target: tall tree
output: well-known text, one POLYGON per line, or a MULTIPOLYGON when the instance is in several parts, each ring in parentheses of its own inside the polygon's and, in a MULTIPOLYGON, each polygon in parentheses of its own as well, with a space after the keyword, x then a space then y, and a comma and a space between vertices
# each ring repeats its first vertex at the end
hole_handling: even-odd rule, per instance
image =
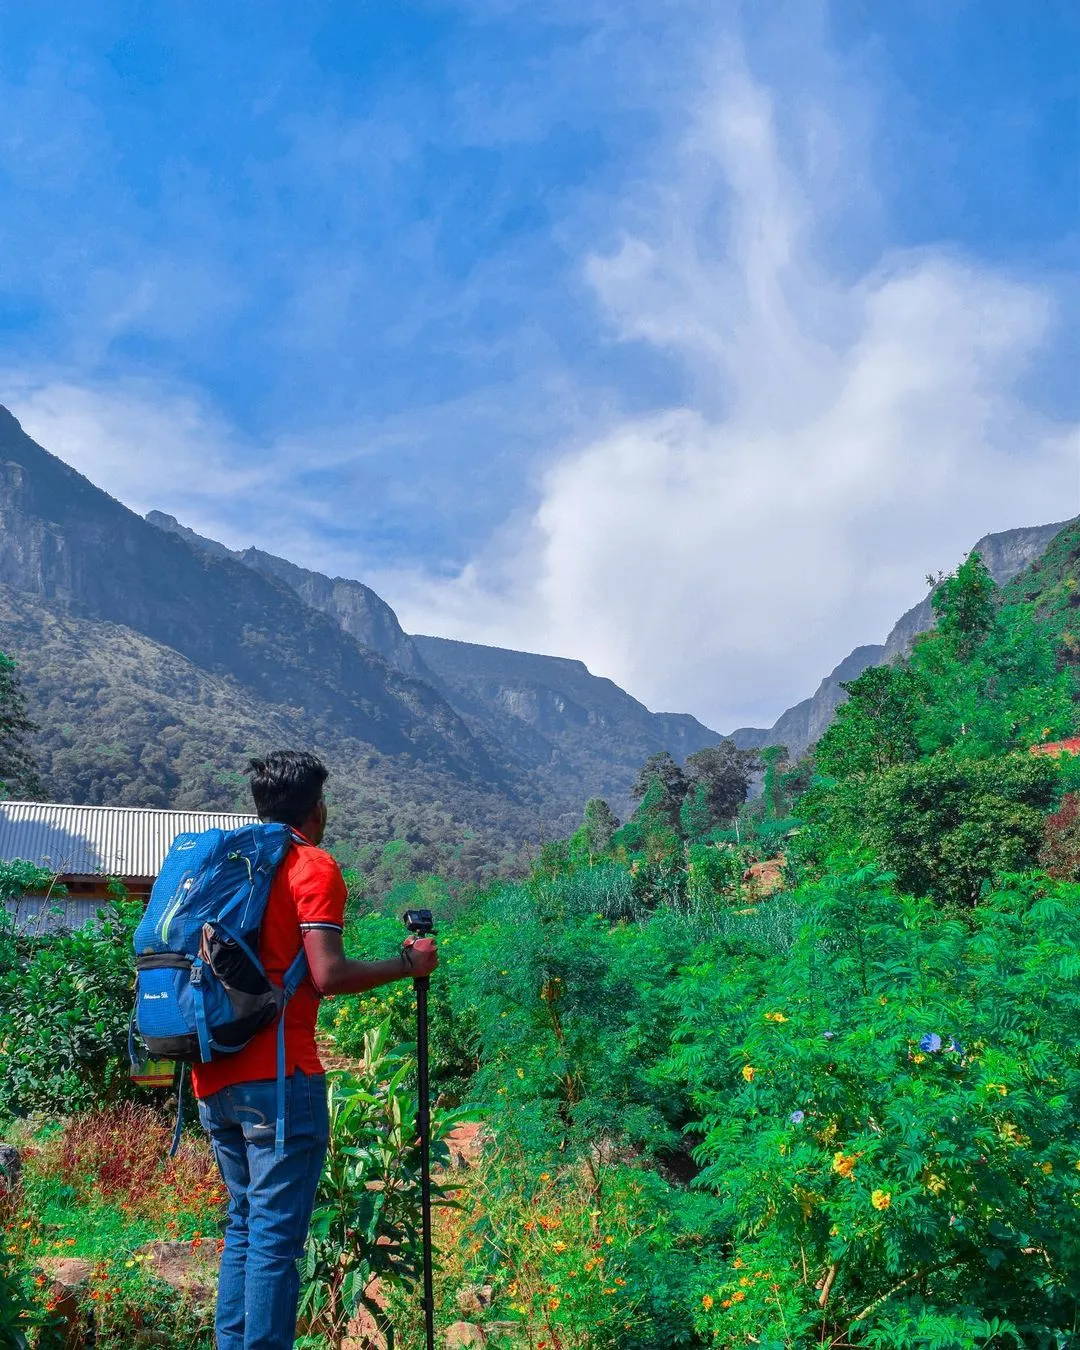
POLYGON ((937 621, 937 630, 950 644, 958 656, 965 658, 977 644, 985 638, 993 626, 997 607, 997 587, 979 554, 973 551, 956 572, 939 580, 932 596, 932 605, 937 621))
POLYGON ((13 794, 34 799, 43 795, 36 764, 25 742, 40 728, 27 716, 26 701, 18 679, 17 662, 0 650, 0 797, 8 797, 13 794))
POLYGON ((844 779, 860 774, 881 773, 894 766, 917 759, 919 752, 915 731, 917 712, 917 683, 906 665, 871 666, 856 679, 842 684, 849 698, 837 709, 835 718, 817 744, 815 755, 817 771, 833 778, 844 779))
POLYGON ((703 789, 712 825, 726 824, 735 818, 748 792, 751 775, 758 762, 757 752, 738 749, 732 740, 722 740, 719 745, 704 748, 689 756, 685 763, 685 772, 689 788, 695 790, 700 785, 703 789))
POLYGON ((654 778, 658 778, 665 793, 680 806, 688 785, 683 771, 669 752, 665 750, 650 755, 639 770, 631 789, 632 797, 641 801, 649 791, 654 778))
POLYGON ((583 829, 590 854, 603 854, 607 849, 615 830, 619 828, 620 822, 605 800, 595 796, 587 802, 584 810, 583 829))

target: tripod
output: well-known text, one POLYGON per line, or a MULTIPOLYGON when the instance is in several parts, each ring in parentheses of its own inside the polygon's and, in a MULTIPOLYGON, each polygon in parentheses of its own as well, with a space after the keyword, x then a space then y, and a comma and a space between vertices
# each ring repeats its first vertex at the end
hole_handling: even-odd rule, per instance
MULTIPOLYGON (((435 1350, 433 1282, 433 1251, 431 1209, 429 1055, 428 1044, 428 977, 414 978, 417 1006, 418 1118, 421 1152, 421 1195, 423 1262, 423 1299, 427 1350, 435 1350)), ((436 933, 430 910, 408 910, 403 916, 403 921, 415 940, 436 933)))

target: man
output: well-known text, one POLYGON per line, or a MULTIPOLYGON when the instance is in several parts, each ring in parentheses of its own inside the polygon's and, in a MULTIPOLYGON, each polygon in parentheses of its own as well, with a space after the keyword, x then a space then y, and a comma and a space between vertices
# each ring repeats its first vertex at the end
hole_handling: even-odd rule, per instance
POLYGON ((415 940, 394 959, 372 962, 347 959, 342 945, 346 887, 337 862, 320 848, 327 817, 323 788, 329 772, 312 754, 278 750, 250 764, 252 794, 260 820, 287 823, 298 836, 274 877, 261 932, 260 955, 270 980, 279 985, 302 945, 310 972, 287 1005, 285 1016, 286 1129, 284 1156, 275 1157, 277 1024, 262 1029, 240 1053, 194 1067, 192 1077, 201 1115, 230 1198, 220 1275, 215 1327, 217 1350, 284 1350, 294 1344, 299 1287, 298 1259, 302 1255, 329 1136, 325 1074, 316 1048, 315 1026, 321 996, 363 992, 399 979, 431 975, 438 961, 432 939, 415 940))

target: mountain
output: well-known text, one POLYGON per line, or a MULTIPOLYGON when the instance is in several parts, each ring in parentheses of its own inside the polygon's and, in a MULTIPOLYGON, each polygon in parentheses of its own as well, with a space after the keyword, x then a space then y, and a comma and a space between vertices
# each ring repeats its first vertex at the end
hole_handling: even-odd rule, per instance
POLYGON ((625 809, 634 774, 647 753, 667 747, 680 756, 720 738, 690 717, 651 713, 617 686, 592 676, 579 662, 410 638, 384 600, 361 582, 324 576, 254 548, 235 552, 157 513, 143 520, 33 441, 9 412, 0 408, 0 648, 16 656, 32 714, 42 727, 35 746, 49 794, 74 802, 227 807, 245 802, 245 761, 270 743, 316 748, 332 768, 333 831, 364 846, 397 837, 451 851, 464 876, 537 834, 562 834, 577 825, 586 798, 603 793, 625 809))
POLYGON ((184 539, 210 556, 233 559, 286 585, 308 605, 334 619, 344 631, 383 656, 390 665, 402 673, 428 679, 430 675, 409 637, 404 633, 393 609, 370 588, 360 582, 339 577, 332 579, 255 548, 235 551, 180 524, 173 516, 152 510, 145 519, 160 529, 184 539))
POLYGON ((392 608, 373 591, 358 581, 324 576, 253 548, 235 552, 198 534, 161 512, 151 512, 145 518, 157 527, 183 538, 212 557, 229 557, 287 584, 308 604, 331 617, 356 638, 382 654, 391 664, 432 684, 494 758, 511 774, 525 772, 537 781, 545 801, 574 802, 576 811, 588 796, 605 796, 622 815, 633 809, 628 787, 646 756, 664 748, 680 759, 700 748, 718 743, 721 737, 689 715, 652 712, 610 680, 592 675, 581 661, 502 649, 434 637, 405 635, 392 608))
MULTIPOLYGON (((856 648, 822 681, 813 695, 785 711, 770 728, 737 728, 730 736, 740 748, 755 749, 774 744, 785 745, 793 758, 799 756, 815 743, 830 723, 835 710, 846 696, 841 684, 855 679, 870 666, 896 660, 907 654, 917 636, 933 627, 932 592, 897 620, 883 644, 870 644, 856 648)), ((1042 556, 1068 522, 1020 528, 985 536, 976 543, 971 551, 978 552, 997 584, 1003 587, 1042 556)))
POLYGON ((593 795, 603 796, 624 817, 633 809, 628 787, 647 756, 665 748, 680 760, 703 747, 718 744, 723 737, 687 714, 653 713, 609 679, 592 675, 581 661, 527 653, 428 636, 414 636, 412 640, 437 681, 440 690, 476 733, 486 732, 506 745, 555 791, 572 780, 588 781, 593 795))

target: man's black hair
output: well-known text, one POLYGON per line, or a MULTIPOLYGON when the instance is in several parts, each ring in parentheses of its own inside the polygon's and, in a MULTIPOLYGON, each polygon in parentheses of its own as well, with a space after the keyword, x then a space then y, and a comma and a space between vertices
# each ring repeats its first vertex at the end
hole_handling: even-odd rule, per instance
POLYGON ((276 750, 259 759, 251 759, 248 769, 255 808, 261 820, 281 822, 298 829, 305 823, 319 802, 329 772, 317 757, 308 752, 289 750, 276 750))

